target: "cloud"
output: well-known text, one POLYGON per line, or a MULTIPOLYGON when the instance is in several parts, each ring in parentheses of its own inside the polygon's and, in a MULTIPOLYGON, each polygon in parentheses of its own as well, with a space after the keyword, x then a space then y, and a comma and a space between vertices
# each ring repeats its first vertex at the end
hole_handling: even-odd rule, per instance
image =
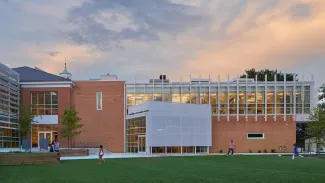
POLYGON ((139 1, 131 0, 73 0, 69 1, 59 0, 32 0, 28 1, 18 0, 12 0, 0 3, 0 24, 1 28, 0 41, 0 53, 4 62, 14 67, 23 65, 36 66, 48 71, 57 73, 62 71, 65 56, 68 62, 68 68, 77 79, 86 79, 107 73, 117 74, 120 79, 133 80, 135 75, 139 81, 146 81, 154 76, 165 74, 176 80, 188 78, 190 73, 194 77, 211 75, 214 81, 220 73, 223 81, 229 73, 232 78, 250 68, 260 69, 267 68, 300 73, 314 73, 318 82, 325 77, 323 69, 325 54, 325 0, 292 0, 288 1, 278 0, 234 0, 230 1, 212 0, 143 0, 139 1))
POLYGON ((186 5, 174 4, 164 0, 143 0, 139 1, 119 0, 112 0, 108 1, 102 0, 92 0, 94 1, 84 3, 82 6, 74 8, 70 11, 68 18, 68 23, 73 24, 76 28, 67 32, 67 36, 74 42, 78 44, 84 44, 95 45, 102 50, 110 50, 124 40, 130 40, 146 42, 161 40, 161 34, 166 34, 177 35, 198 24, 204 24, 208 18, 203 15, 195 14, 195 8, 186 5))

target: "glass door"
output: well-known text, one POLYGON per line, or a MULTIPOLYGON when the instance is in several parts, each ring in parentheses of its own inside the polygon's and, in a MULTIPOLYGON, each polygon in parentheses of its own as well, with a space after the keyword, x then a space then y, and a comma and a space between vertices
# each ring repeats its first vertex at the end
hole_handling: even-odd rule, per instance
POLYGON ((39 145, 38 146, 40 149, 40 141, 46 139, 47 141, 48 146, 50 146, 50 145, 52 142, 52 132, 39 132, 38 135, 39 144, 38 142, 39 145))
POLYGON ((146 136, 144 135, 140 136, 139 134, 138 139, 138 153, 145 153, 146 151, 146 136))

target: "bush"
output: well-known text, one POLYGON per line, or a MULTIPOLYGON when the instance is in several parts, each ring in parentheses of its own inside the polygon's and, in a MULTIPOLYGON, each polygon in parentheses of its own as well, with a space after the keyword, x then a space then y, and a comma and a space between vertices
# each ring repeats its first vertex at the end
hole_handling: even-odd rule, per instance
POLYGON ((276 150, 275 149, 271 149, 271 153, 276 153, 276 150))
POLYGON ((259 150, 258 149, 258 153, 261 153, 263 151, 259 150))
POLYGON ((253 150, 249 149, 249 153, 252 153, 252 151, 253 150))
POLYGON ((219 150, 219 153, 223 153, 223 150, 219 150))
POLYGON ((265 149, 264 148, 263 153, 268 153, 267 149, 265 149))

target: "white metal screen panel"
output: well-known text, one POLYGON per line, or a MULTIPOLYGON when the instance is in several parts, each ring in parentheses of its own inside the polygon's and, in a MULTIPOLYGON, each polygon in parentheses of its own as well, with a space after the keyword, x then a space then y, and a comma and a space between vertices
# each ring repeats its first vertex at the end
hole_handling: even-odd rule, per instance
POLYGON ((211 116, 201 117, 203 116, 194 117, 196 116, 176 115, 171 115, 167 113, 162 114, 155 112, 149 112, 147 124, 148 124, 147 128, 148 144, 150 146, 212 146, 212 131, 211 116))

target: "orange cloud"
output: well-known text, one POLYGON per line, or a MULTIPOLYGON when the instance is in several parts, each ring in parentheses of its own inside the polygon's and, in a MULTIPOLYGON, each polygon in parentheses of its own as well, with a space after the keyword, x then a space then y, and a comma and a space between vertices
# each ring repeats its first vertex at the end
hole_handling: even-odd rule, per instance
POLYGON ((79 70, 79 68, 84 67, 95 62, 96 58, 100 57, 100 54, 96 52, 96 53, 92 52, 90 48, 84 45, 80 46, 73 46, 66 44, 58 44, 54 47, 49 46, 41 51, 36 48, 29 48, 25 49, 25 51, 29 57, 34 59, 38 62, 35 66, 50 73, 57 74, 64 70, 65 57, 66 58, 69 71, 74 70, 79 70), (59 53, 54 56, 50 56, 46 50, 54 50, 59 53))
MULTIPOLYGON (((261 1, 250 1, 246 8, 228 28, 225 33, 231 38, 226 40, 210 41, 199 41, 195 44, 203 44, 206 49, 199 51, 196 58, 188 60, 186 67, 196 73, 210 73, 216 79, 218 74, 223 75, 231 74, 233 77, 242 73, 245 69, 252 68, 289 68, 296 64, 298 60, 305 60, 306 64, 313 61, 306 58, 323 54, 325 46, 325 1, 300 1, 298 2, 308 3, 310 10, 310 14, 308 17, 296 20, 291 15, 291 8, 295 5, 295 1, 280 1, 275 7, 264 12, 258 16, 253 16, 255 12, 260 5, 261 1), (246 23, 253 20, 254 25, 247 25, 246 23)), ((218 25, 213 25, 213 27, 218 27, 218 25)))

